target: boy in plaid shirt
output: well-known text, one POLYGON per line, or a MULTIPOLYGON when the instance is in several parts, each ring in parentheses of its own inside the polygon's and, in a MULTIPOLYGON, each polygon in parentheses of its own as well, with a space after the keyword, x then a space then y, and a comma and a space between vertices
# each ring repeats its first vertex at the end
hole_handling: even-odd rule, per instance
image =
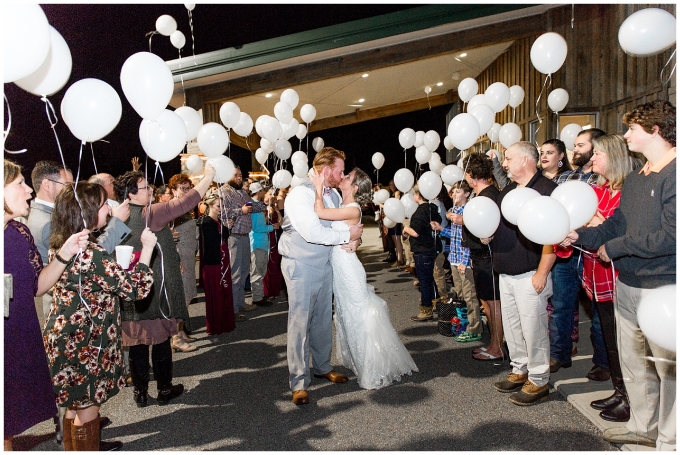
MULTIPOLYGON (((480 305, 476 295, 473 274, 471 267, 470 252, 469 248, 462 246, 462 232, 463 226, 451 223, 444 229, 439 223, 432 222, 432 228, 441 232, 441 236, 451 239, 448 259, 452 267, 452 273, 454 284, 454 289, 457 295, 465 301, 467 308, 468 325, 464 332, 454 338, 457 342, 462 342, 480 341, 482 337, 482 327, 480 319, 480 305)), ((471 189, 468 183, 463 180, 453 185, 449 193, 454 205, 447 214, 447 218, 453 215, 461 215, 471 193, 471 189)))

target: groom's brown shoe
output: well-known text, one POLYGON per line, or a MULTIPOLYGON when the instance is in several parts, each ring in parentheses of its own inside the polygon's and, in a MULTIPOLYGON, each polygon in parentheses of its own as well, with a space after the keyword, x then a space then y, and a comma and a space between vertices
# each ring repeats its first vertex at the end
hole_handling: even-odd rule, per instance
POLYGON ((344 383, 348 381, 348 377, 339 373, 335 371, 332 370, 327 373, 318 375, 319 374, 314 374, 315 379, 316 378, 324 378, 330 381, 330 382, 339 383, 344 383))
POLYGON ((309 398, 306 390, 296 390, 292 392, 292 400, 295 405, 299 405, 308 404, 309 402, 309 398))

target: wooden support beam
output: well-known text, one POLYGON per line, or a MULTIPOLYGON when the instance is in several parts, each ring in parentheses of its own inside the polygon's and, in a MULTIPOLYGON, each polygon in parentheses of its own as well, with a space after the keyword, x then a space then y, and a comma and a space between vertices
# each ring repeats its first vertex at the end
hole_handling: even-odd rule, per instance
POLYGON ((309 132, 314 132, 337 127, 349 125, 365 121, 377 119, 401 114, 453 103, 459 100, 456 92, 451 90, 441 95, 435 95, 429 98, 422 98, 405 102, 384 106, 378 108, 363 110, 358 109, 353 113, 316 120, 309 126, 309 132))

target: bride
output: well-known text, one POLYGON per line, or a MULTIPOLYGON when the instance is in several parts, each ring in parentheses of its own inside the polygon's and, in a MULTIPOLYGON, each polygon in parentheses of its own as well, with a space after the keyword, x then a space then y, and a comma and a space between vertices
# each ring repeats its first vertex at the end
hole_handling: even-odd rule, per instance
MULTIPOLYGON (((386 302, 375 294, 373 286, 367 285, 365 270, 355 253, 348 253, 335 245, 331 260, 333 272, 333 291, 335 299, 335 319, 338 360, 357 375, 359 386, 366 389, 378 389, 389 385, 394 381, 400 381, 402 375, 418 370, 410 355, 400 340, 390 321, 388 308, 386 302)), ((336 230, 346 230, 361 221, 361 208, 359 203, 371 202, 372 184, 370 177, 359 168, 355 168, 340 181, 339 188, 342 193, 342 202, 340 208, 325 208, 323 204, 323 176, 314 173, 312 180, 316 188, 316 193, 314 209, 319 218, 333 221, 332 228, 336 230)))

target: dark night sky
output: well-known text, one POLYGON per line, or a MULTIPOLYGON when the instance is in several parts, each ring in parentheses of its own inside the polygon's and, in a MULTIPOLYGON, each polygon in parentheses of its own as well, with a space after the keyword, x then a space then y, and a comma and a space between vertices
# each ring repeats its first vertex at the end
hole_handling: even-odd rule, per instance
MULTIPOLYGON (((145 157, 138 138, 138 130, 141 119, 124 97, 119 78, 121 68, 126 59, 135 52, 148 51, 147 32, 154 30, 156 18, 164 13, 172 15, 187 38, 183 56, 189 55, 191 42, 187 11, 182 4, 158 5, 60 5, 41 5, 50 24, 61 33, 68 44, 73 58, 73 68, 70 79, 63 89, 49 98, 58 114, 62 98, 68 86, 81 79, 90 77, 104 80, 118 92, 123 106, 122 118, 117 127, 101 142, 93 143, 98 171, 119 175, 131 168, 130 159, 134 156, 145 157)), ((193 10, 194 37, 197 54, 410 8, 415 5, 201 5, 193 10)), ((446 134, 445 117, 450 105, 313 133, 310 138, 321 136, 326 144, 345 151, 348 156, 346 168, 358 166, 372 174, 371 156, 379 150, 386 156, 386 162, 380 173, 382 183, 387 183, 396 170, 403 166, 404 155, 398 143, 398 132, 407 126, 416 130, 436 130, 443 139, 446 134)), ((8 150, 29 149, 23 154, 6 156, 24 166, 27 180, 35 163, 42 159, 59 160, 58 148, 45 113, 45 106, 38 96, 32 95, 10 83, 3 86, 11 109, 12 127, 5 146, 8 150)), ((61 120, 56 128, 67 165, 76 173, 80 141, 73 137, 65 124, 61 120)), ((177 51, 165 36, 155 35, 152 41, 152 51, 165 60, 177 58, 177 51)), ((245 170, 251 170, 250 152, 232 146, 231 158, 245 170)), ((81 176, 86 178, 95 173, 88 144, 81 163, 81 176)), ((166 180, 180 169, 178 158, 162 165, 166 180)), ((409 168, 413 169, 416 164, 412 148, 409 152, 409 168)), ((291 142, 296 151, 299 142, 294 137, 291 142)), ((443 156, 445 151, 442 144, 438 151, 443 156)))

